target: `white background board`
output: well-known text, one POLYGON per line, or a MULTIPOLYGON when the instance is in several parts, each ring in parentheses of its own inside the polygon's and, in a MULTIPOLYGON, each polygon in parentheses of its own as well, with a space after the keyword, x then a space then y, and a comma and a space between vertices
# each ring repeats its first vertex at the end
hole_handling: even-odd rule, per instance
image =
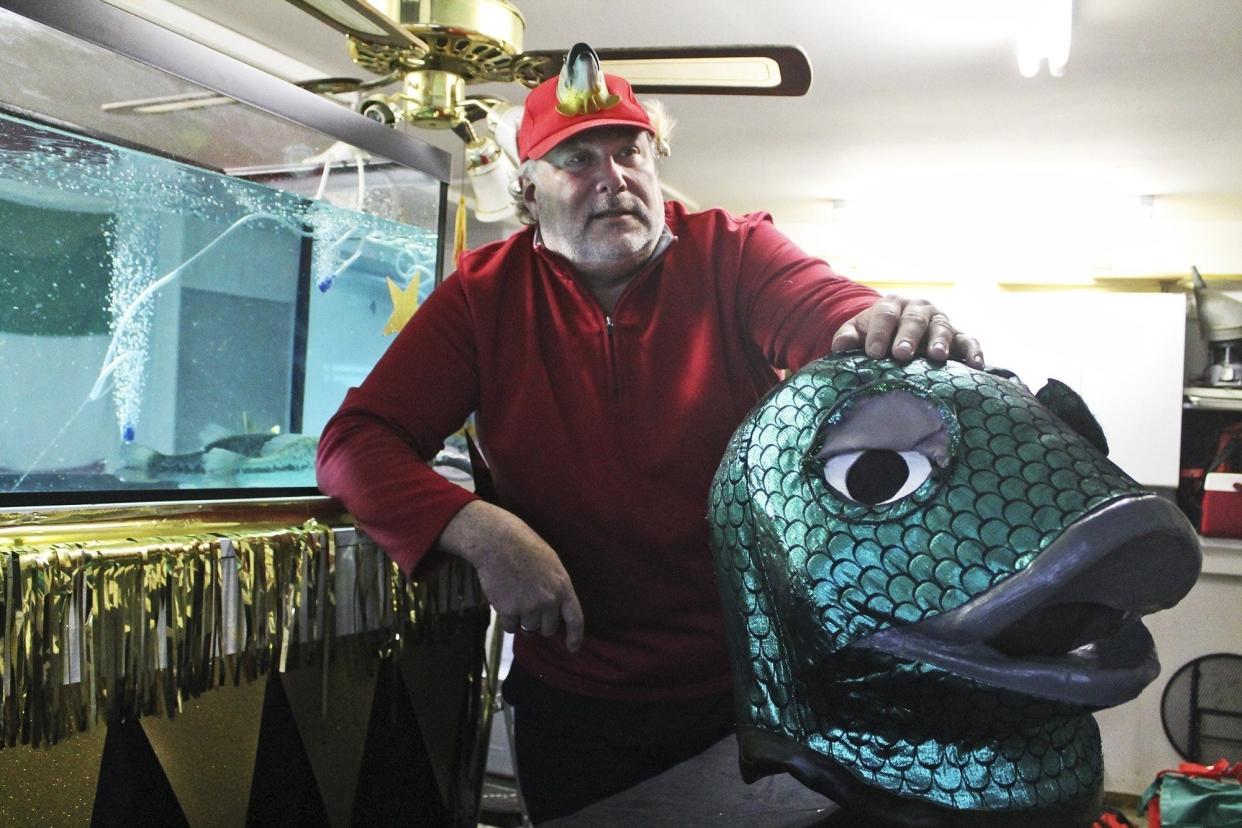
POLYGON ((1103 293, 1078 291, 1006 292, 983 290, 928 291, 926 296, 947 312, 957 327, 980 339, 988 365, 1012 370, 1035 392, 1051 377, 1066 383, 1081 395, 1102 426, 1110 445, 1110 458, 1143 485, 1176 488, 1178 476, 1185 337, 1185 295, 1180 293, 1103 293))

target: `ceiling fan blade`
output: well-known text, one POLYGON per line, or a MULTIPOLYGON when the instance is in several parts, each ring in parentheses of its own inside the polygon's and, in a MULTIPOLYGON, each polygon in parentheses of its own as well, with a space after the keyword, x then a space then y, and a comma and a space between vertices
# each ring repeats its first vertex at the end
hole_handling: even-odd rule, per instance
POLYGON ((602 68, 607 72, 615 72, 630 81, 636 92, 647 93, 674 93, 802 96, 809 90, 812 74, 808 56, 797 46, 755 46, 751 47, 712 47, 673 49, 606 49, 599 53, 602 68))
MULTIPOLYGON (((328 77, 296 82, 297 86, 317 94, 336 94, 347 93, 369 88, 375 84, 371 82, 365 82, 358 78, 338 77, 328 77)), ((380 81, 390 81, 392 78, 381 78, 380 81)))
MULTIPOLYGON (((809 60, 801 47, 786 45, 745 45, 739 46, 619 48, 597 50, 603 70, 626 78, 638 93, 649 93, 801 96, 809 90, 812 74, 809 60)), ((548 50, 525 53, 522 57, 528 74, 544 79, 555 76, 559 71, 566 55, 565 51, 548 50)), ((528 77, 517 78, 530 85, 528 77)))
POLYGON ((286 0, 297 7, 339 30, 364 42, 418 50, 421 54, 430 51, 428 44, 408 31, 389 16, 381 12, 365 0, 286 0))

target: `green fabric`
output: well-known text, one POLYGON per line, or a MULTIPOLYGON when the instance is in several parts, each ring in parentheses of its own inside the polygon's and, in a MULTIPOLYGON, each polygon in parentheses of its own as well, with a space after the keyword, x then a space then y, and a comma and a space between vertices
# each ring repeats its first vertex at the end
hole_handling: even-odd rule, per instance
POLYGON ((1242 785, 1232 781, 1169 774, 1157 779, 1144 792, 1140 800, 1140 809, 1145 813, 1153 799, 1158 796, 1162 826, 1175 826, 1179 828, 1222 828, 1226 826, 1242 826, 1242 785))

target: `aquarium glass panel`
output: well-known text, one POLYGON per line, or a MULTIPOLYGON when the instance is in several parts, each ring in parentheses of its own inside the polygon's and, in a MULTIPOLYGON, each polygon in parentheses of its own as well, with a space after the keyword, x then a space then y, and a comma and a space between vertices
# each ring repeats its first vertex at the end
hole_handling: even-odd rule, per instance
POLYGON ((313 458, 319 432, 350 386, 361 380, 434 285, 443 187, 422 173, 341 146, 318 164, 275 164, 226 174, 0 111, 0 351, 0 502, 92 502, 292 493, 314 493, 313 458))
POLYGON ((0 101, 11 111, 53 116, 57 123, 71 126, 77 133, 101 136, 113 143, 149 149, 218 170, 300 162, 324 152, 334 144, 333 137, 228 98, 186 80, 9 12, 0 8, 0 90, 0 101))

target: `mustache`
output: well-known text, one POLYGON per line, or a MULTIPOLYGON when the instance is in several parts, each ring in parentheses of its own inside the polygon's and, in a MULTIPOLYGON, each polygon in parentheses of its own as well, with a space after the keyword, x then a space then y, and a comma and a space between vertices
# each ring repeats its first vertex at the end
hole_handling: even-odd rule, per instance
POLYGON ((648 212, 645 205, 641 200, 631 197, 614 197, 595 206, 588 215, 591 219, 620 214, 631 214, 644 219, 648 212))

